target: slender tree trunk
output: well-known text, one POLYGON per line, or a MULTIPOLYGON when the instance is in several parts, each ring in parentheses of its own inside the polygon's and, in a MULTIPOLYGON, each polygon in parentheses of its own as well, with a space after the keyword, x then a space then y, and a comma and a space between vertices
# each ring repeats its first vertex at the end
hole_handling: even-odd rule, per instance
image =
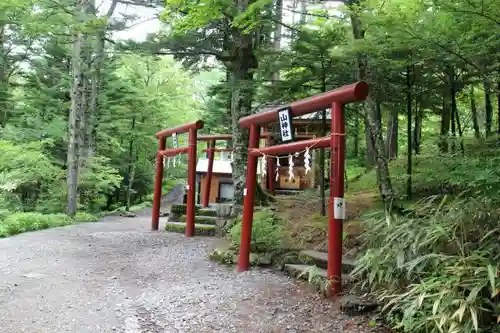
MULTIPOLYGON (((325 149, 321 148, 319 153, 320 167, 320 188, 321 208, 320 212, 321 216, 326 216, 327 211, 326 210, 326 187, 325 180, 326 176, 325 169, 325 149)), ((327 128, 326 114, 326 110, 322 110, 321 113, 321 134, 320 132, 321 137, 326 136, 327 128)), ((322 82, 322 92, 326 92, 326 77, 323 71, 322 82)))
POLYGON ((452 152, 455 152, 456 148, 456 103, 455 94, 453 90, 453 88, 452 87, 450 92, 451 98, 451 128, 452 142, 452 146, 451 148, 452 152))
POLYGON ((130 209, 131 204, 132 192, 133 184, 135 180, 136 168, 137 164, 137 160, 134 160, 131 166, 131 169, 129 174, 127 187, 126 194, 126 209, 124 210, 129 211, 130 209))
POLYGON ((92 60, 92 77, 91 84, 90 107, 88 110, 86 119, 85 142, 86 147, 85 156, 81 156, 85 159, 94 155, 95 154, 97 130, 99 119, 99 97, 102 85, 101 72, 104 64, 105 50, 105 38, 108 20, 113 15, 119 0, 112 0, 111 4, 105 16, 101 18, 104 21, 102 26, 97 30, 94 51, 95 56, 92 60))
MULTIPOLYGON (((281 51, 281 49, 282 27, 280 23, 275 23, 274 32, 273 46, 273 50, 277 53, 281 51)), ((275 22, 282 22, 283 4, 283 0, 275 0, 275 22)), ((272 80, 275 87, 280 79, 280 73, 278 69, 272 73, 272 80)))
POLYGON ((415 117, 413 133, 413 148, 416 156, 420 153, 421 132, 422 122, 422 120, 421 100, 422 96, 420 92, 416 97, 415 110, 415 117))
POLYGON ((475 138, 478 139, 480 138, 480 131, 478 121, 477 109, 475 99, 474 93, 474 89, 473 85, 471 85, 470 94, 470 99, 472 118, 473 126, 475 138))
POLYGON ((459 134, 460 142, 460 147, 462 155, 465 155, 465 152, 463 138, 463 133, 460 121, 460 116, 457 108, 456 111, 456 118, 457 126, 459 134))
POLYGON ((354 158, 357 158, 359 155, 359 140, 360 124, 359 113, 359 109, 356 109, 355 116, 354 114, 355 119, 355 123, 354 128, 355 126, 353 138, 354 142, 353 152, 352 154, 354 158))
POLYGON ((130 207, 130 201, 132 188, 135 175, 136 165, 136 159, 134 156, 135 134, 136 117, 133 115, 131 125, 131 131, 129 143, 129 154, 128 159, 129 165, 127 175, 128 173, 125 201, 126 211, 129 211, 130 207))
MULTIPOLYGON (((381 125, 376 118, 376 106, 371 96, 368 96, 366 100, 364 111, 365 123, 367 126, 367 135, 369 138, 369 146, 373 147, 374 154, 377 166, 377 179, 381 196, 386 203, 386 208, 388 209, 392 208, 394 194, 389 171, 388 161, 384 153, 384 144, 382 139, 381 141, 381 125)), ((357 4, 357 0, 349 3, 352 11, 351 18, 351 23, 354 39, 364 39, 364 33, 360 19, 352 5, 357 4)), ((359 51, 357 55, 358 73, 358 79, 361 80, 367 81, 368 75, 367 76, 368 68, 367 59, 366 55, 359 51)))
POLYGON ((398 128, 399 124, 398 117, 398 112, 396 108, 393 108, 389 116, 388 125, 388 129, 386 143, 386 151, 387 157, 391 160, 396 158, 398 153, 398 128))
POLYGON ((497 119, 498 123, 497 124, 497 134, 500 135, 500 80, 498 80, 497 83, 497 119))
POLYGON ((412 194, 412 151, 413 153, 412 144, 412 109, 413 101, 412 92, 411 67, 408 63, 406 72, 407 108, 407 181, 406 188, 407 196, 408 200, 411 200, 412 194))
POLYGON ((6 35, 5 31, 7 26, 0 22, 0 127, 4 128, 6 126, 8 119, 8 73, 8 61, 5 47, 6 39, 6 35))
POLYGON ((484 78, 483 83, 485 98, 485 133, 486 137, 490 136, 492 132, 492 126, 493 110, 491 92, 491 84, 488 78, 484 78))
POLYGON ((448 139, 450 126, 451 114, 450 107, 446 100, 446 94, 443 94, 441 120, 441 127, 440 134, 441 136, 439 145, 441 152, 445 153, 448 152, 448 139))
MULTIPOLYGON (((79 30, 75 36, 72 48, 72 73, 71 102, 71 107, 68 126, 69 133, 67 159, 67 215, 72 216, 76 215, 78 195, 78 181, 80 169, 80 161, 81 148, 83 141, 83 123, 87 105, 87 86, 88 82, 87 53, 87 48, 88 38, 86 34, 79 30)), ((89 0, 78 0, 76 4, 76 9, 75 13, 78 23, 82 25, 86 23, 90 5, 89 0)))
POLYGON ((457 103, 456 99, 456 95, 458 91, 455 72, 453 68, 450 68, 449 78, 450 80, 450 85, 451 107, 451 114, 452 136, 453 136, 452 149, 455 150, 456 140, 456 125, 458 128, 460 139, 460 146, 462 154, 464 154, 464 147, 462 137, 462 133, 458 111, 457 103))

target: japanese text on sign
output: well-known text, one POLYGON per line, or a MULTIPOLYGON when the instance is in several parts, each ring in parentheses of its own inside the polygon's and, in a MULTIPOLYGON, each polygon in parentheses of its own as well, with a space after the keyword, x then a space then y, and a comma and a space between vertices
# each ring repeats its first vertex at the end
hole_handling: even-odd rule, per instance
POLYGON ((282 142, 292 141, 293 139, 292 119, 291 116, 291 107, 287 107, 280 110, 278 110, 278 114, 280 127, 281 139, 282 142))

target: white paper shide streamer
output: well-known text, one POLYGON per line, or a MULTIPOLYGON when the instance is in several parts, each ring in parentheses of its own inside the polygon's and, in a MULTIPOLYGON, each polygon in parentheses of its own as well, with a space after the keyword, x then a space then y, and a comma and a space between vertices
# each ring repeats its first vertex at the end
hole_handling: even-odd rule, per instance
POLYGON ((306 147, 306 149, 304 155, 305 173, 306 174, 311 170, 310 159, 309 147, 306 147))
POLYGON ((170 157, 167 158, 166 167, 168 169, 170 167, 171 159, 170 157))
POLYGON ((293 157, 291 154, 288 156, 289 166, 289 180, 293 180, 295 178, 294 176, 293 169, 294 165, 293 161, 293 157))
POLYGON ((233 151, 231 151, 230 156, 230 163, 233 163, 234 161, 234 156, 233 151))
POLYGON ((264 176, 266 176, 267 172, 267 156, 265 155, 264 154, 261 158, 261 174, 264 176))
POLYGON ((279 179, 279 170, 281 166, 280 163, 280 161, 279 156, 277 159, 275 171, 275 180, 278 181, 279 179))

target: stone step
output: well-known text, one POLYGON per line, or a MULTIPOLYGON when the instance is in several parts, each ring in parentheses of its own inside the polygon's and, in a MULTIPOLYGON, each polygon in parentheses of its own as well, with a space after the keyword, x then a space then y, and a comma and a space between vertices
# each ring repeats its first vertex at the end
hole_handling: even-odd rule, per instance
MULTIPOLYGON (((196 215, 195 218, 195 223, 205 224, 210 225, 216 225, 217 219, 216 217, 208 216, 202 216, 196 215)), ((182 215, 179 219, 180 222, 185 222, 186 220, 186 215, 182 215)))
MULTIPOLYGON (((216 232, 216 228, 214 225, 206 224, 200 224, 196 223, 195 226, 195 235, 208 236, 215 236, 216 232)), ((165 231, 170 232, 182 233, 184 234, 186 229, 186 225, 185 222, 167 222, 166 226, 165 227, 165 231)))
POLYGON ((213 208, 200 208, 196 211, 197 215, 198 216, 215 217, 217 216, 217 210, 213 208))
MULTIPOLYGON (((305 260, 306 262, 310 262, 318 267, 323 269, 327 269, 328 261, 328 253, 326 252, 311 250, 304 250, 299 253, 300 258, 305 260)), ((348 274, 355 268, 356 264, 356 260, 347 256, 343 256, 342 261, 342 272, 348 274)))

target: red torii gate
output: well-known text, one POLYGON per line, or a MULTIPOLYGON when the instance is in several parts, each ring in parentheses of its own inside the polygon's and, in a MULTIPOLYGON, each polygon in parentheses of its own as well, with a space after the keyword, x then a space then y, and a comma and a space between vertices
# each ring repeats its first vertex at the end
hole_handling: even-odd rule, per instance
POLYGON ((207 148, 202 151, 208 153, 208 164, 207 169, 205 189, 202 195, 202 207, 208 207, 209 203, 210 190, 212 178, 213 165, 214 161, 214 153, 217 152, 228 151, 232 151, 232 148, 215 148, 216 140, 232 140, 232 134, 217 134, 213 135, 202 135, 198 137, 199 141, 207 141, 207 148))
POLYGON ((244 191, 244 201, 241 238, 238 268, 239 272, 248 270, 251 240, 256 179, 257 161, 258 156, 282 153, 292 153, 307 148, 325 148, 330 147, 332 151, 331 158, 331 166, 329 212, 328 243, 328 262, 327 277, 331 282, 332 294, 335 295, 341 292, 342 240, 344 213, 344 156, 345 144, 344 105, 351 102, 366 100, 370 89, 366 82, 358 82, 305 99, 293 102, 288 106, 291 118, 322 110, 331 107, 332 112, 331 127, 331 136, 289 143, 258 149, 261 126, 278 120, 278 113, 285 108, 278 108, 244 117, 239 120, 240 128, 250 128, 248 160, 247 164, 246 187, 244 191), (340 209, 334 209, 334 205, 338 205, 340 209))
POLYGON ((151 227, 153 231, 159 229, 159 217, 162 191, 163 171, 164 167, 163 162, 164 157, 171 157, 179 154, 188 153, 188 183, 186 187, 187 191, 186 216, 186 237, 190 237, 194 235, 195 226, 194 222, 195 214, 195 192, 197 149, 197 131, 203 127, 203 121, 199 120, 194 122, 185 124, 174 128, 166 129, 156 133, 158 140, 158 151, 156 159, 156 172, 154 194, 152 213, 152 223, 151 227), (166 148, 166 139, 174 134, 180 134, 188 132, 188 147, 166 148))
MULTIPOLYGON (((201 201, 203 207, 208 207, 209 203, 210 190, 213 172, 214 154, 216 152, 232 152, 234 148, 215 148, 216 140, 230 140, 233 138, 232 134, 215 134, 211 135, 202 135, 198 137, 198 141, 207 141, 207 148, 202 151, 208 154, 208 162, 205 187, 202 195, 201 201)), ((274 162, 270 157, 267 166, 268 171, 267 172, 268 176, 267 189, 269 192, 274 193, 274 182, 273 177, 270 176, 274 170, 274 162)), ((268 140, 272 139, 276 134, 264 131, 260 134, 260 138, 264 138, 268 140)), ((303 134, 299 134, 295 136, 298 139, 310 139, 314 137, 313 135, 303 134)))

